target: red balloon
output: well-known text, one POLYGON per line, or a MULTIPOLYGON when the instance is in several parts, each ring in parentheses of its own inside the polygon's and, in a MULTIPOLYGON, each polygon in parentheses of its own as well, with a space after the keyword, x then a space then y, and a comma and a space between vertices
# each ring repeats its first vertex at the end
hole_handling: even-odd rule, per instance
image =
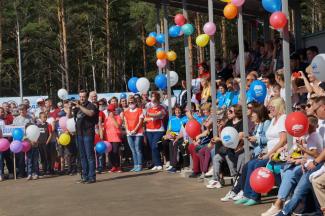
POLYGON ((304 113, 300 112, 294 112, 289 114, 288 114, 285 121, 285 127, 288 133, 292 136, 296 137, 300 137, 306 134, 308 130, 309 126, 308 118, 307 117, 304 113))
POLYGON ((273 187, 275 183, 275 178, 272 172, 266 168, 265 167, 261 167, 254 170, 250 177, 250 185, 253 190, 257 193, 266 193, 270 191, 273 187))
POLYGON ((193 119, 189 121, 188 122, 185 127, 186 132, 190 138, 195 139, 197 135, 201 134, 201 126, 199 122, 194 119, 193 119))
POLYGON ((273 27, 273 28, 277 29, 281 29, 284 28, 287 23, 287 18, 285 14, 279 11, 278 12, 274 12, 270 17, 270 23, 273 27))
POLYGON ((179 26, 183 26, 186 22, 186 19, 183 14, 177 14, 174 19, 175 24, 179 26))

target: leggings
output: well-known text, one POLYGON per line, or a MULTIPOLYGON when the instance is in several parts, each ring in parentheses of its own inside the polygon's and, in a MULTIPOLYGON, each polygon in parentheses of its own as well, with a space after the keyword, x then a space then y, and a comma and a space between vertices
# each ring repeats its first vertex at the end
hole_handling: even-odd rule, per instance
POLYGON ((111 143, 112 145, 112 150, 109 155, 110 155, 110 159, 112 166, 118 168, 116 167, 120 167, 120 144, 122 143, 117 142, 113 142, 111 143))

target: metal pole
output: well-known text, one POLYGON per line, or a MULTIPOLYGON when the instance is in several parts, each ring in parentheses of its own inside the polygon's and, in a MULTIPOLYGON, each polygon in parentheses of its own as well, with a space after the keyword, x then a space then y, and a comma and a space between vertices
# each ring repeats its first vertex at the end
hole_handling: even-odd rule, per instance
POLYGON ((20 38, 20 29, 18 21, 18 18, 17 20, 17 44, 18 60, 19 66, 18 70, 19 78, 20 96, 20 98, 21 104, 23 101, 23 90, 22 73, 22 66, 21 55, 20 38))
MULTIPOLYGON (((214 36, 211 36, 210 39, 210 63, 211 69, 210 67, 211 73, 211 89, 212 107, 212 111, 213 131, 213 136, 217 136, 218 135, 217 128, 217 122, 216 113, 217 109, 216 102, 216 75, 215 70, 216 72, 215 65, 215 40, 214 36)), ((209 22, 213 22, 214 21, 213 6, 213 2, 212 0, 208 0, 209 21, 209 22)))
MULTIPOLYGON (((288 24, 287 22, 287 24, 283 29, 283 45, 282 43, 283 56, 284 72, 285 86, 286 114, 288 114, 292 112, 292 108, 291 89, 291 79, 290 58, 289 37, 288 24)), ((288 1, 286 0, 282 0, 282 12, 288 17, 289 12, 288 11, 288 1)), ((293 137, 288 134, 287 135, 288 146, 290 150, 293 141, 293 137)), ((289 23, 289 18, 288 21, 289 23)))
MULTIPOLYGON (((156 5, 156 30, 157 34, 160 34, 161 30, 160 32, 161 25, 160 27, 160 5, 158 2, 156 5)), ((159 68, 159 74, 162 74, 162 70, 163 69, 159 68)))
MULTIPOLYGON (((165 44, 165 51, 168 52, 169 50, 169 41, 168 24, 168 13, 167 8, 168 0, 164 0, 164 7, 163 5, 164 13, 164 26, 165 44)), ((171 93, 170 76, 169 64, 168 62, 166 66, 167 82, 167 87, 168 105, 168 113, 170 117, 172 116, 172 112, 171 97, 171 93)))
POLYGON ((244 47, 243 24, 242 7, 239 8, 238 19, 238 38, 239 52, 240 72, 241 85, 240 86, 240 99, 242 107, 243 121, 244 142, 245 158, 246 163, 250 160, 249 147, 249 143, 246 137, 248 136, 248 122, 247 109, 246 88, 246 79, 245 68, 245 64, 244 51, 245 53, 244 47))
MULTIPOLYGON (((185 36, 184 39, 185 57, 185 62, 186 76, 186 80, 187 98, 187 110, 190 111, 191 109, 191 75, 189 59, 189 52, 188 41, 188 37, 185 36)), ((183 6, 183 14, 186 19, 188 19, 187 6, 187 2, 186 0, 182 0, 183 6)))

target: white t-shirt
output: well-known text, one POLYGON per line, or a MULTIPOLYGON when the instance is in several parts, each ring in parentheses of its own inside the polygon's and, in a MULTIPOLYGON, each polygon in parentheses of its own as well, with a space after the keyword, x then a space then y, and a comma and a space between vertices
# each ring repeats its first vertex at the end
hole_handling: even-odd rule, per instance
POLYGON ((324 143, 325 145, 324 140, 325 142, 325 120, 323 120, 319 119, 318 122, 318 126, 317 130, 316 130, 321 137, 322 139, 322 146, 323 148, 325 147, 324 143))
MULTIPOLYGON (((323 141, 321 136, 318 132, 314 132, 308 136, 306 142, 307 142, 306 147, 309 150, 314 150, 316 149, 318 153, 321 153, 323 149, 323 141)), ((308 155, 307 158, 307 163, 315 159, 314 157, 308 155)))
POLYGON ((277 145, 280 140, 280 133, 282 132, 286 132, 285 126, 285 122, 286 116, 285 114, 281 115, 277 121, 276 123, 274 117, 271 121, 271 123, 267 131, 266 132, 266 137, 268 141, 267 144, 267 149, 269 153, 276 145, 277 145))
POLYGON ((280 92, 280 96, 285 102, 286 98, 285 93, 285 88, 281 88, 280 92))

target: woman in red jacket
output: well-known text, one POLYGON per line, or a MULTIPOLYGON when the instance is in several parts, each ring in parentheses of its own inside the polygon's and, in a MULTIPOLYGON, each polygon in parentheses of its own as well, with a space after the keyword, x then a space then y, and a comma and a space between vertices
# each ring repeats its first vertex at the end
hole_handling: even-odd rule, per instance
POLYGON ((166 111, 164 107, 160 104, 160 96, 158 92, 153 92, 152 95, 152 100, 146 105, 147 109, 145 120, 146 126, 146 136, 152 152, 152 157, 154 165, 155 166, 151 169, 154 170, 162 170, 162 166, 159 149, 158 148, 158 142, 161 140, 165 133, 164 122, 163 123, 164 118, 166 115, 166 111))

